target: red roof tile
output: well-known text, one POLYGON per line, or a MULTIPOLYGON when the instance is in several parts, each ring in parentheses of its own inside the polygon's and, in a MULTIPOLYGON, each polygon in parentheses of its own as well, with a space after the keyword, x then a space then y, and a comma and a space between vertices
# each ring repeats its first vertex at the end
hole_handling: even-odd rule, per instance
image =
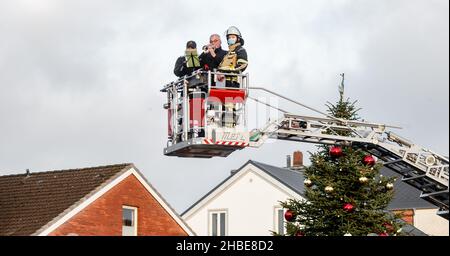
POLYGON ((111 165, 78 169, 62 170, 43 172, 33 172, 28 175, 24 174, 0 176, 0 235, 31 235, 56 217, 64 211, 117 174, 124 170, 128 170, 133 164, 119 164, 117 165, 111 165))

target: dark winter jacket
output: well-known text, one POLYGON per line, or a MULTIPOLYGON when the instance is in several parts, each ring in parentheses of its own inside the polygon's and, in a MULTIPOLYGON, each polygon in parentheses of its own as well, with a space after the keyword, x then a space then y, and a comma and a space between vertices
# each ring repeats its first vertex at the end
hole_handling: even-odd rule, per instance
POLYGON ((202 68, 211 70, 217 69, 222 61, 224 57, 227 53, 227 51, 223 50, 220 46, 220 48, 215 49, 214 53, 215 51, 216 56, 214 58, 208 51, 207 53, 203 52, 199 57, 202 68), (208 67, 206 68, 205 68, 205 64, 208 67))
POLYGON ((191 73, 200 68, 188 68, 186 64, 186 57, 184 56, 180 56, 177 60, 174 69, 174 74, 179 77, 182 77, 186 75, 190 75, 191 73))

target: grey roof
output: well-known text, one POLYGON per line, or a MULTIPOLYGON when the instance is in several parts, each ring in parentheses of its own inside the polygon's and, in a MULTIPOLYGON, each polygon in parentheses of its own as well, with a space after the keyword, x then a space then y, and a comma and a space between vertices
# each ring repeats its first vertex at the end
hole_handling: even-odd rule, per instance
POLYGON ((401 220, 404 224, 402 228, 403 233, 408 236, 428 236, 428 235, 419 229, 412 225, 405 222, 406 221, 401 220))
POLYGON ((397 179, 394 183, 394 189, 395 193, 393 199, 388 206, 388 209, 392 210, 397 209, 437 209, 438 207, 425 200, 420 197, 421 191, 418 189, 402 181, 401 180, 401 175, 386 167, 383 167, 380 171, 380 175, 391 177, 397 177, 397 179))
MULTIPOLYGON (((401 175, 384 166, 380 171, 380 175, 391 177, 398 177, 394 184, 395 196, 388 206, 388 210, 401 209, 412 209, 423 208, 421 209, 437 208, 436 206, 421 198, 420 197, 421 191, 401 181, 401 175)), ((304 177, 302 173, 285 168, 282 168, 250 160, 249 162, 260 168, 262 170, 269 174, 282 183, 300 194, 304 194, 304 182, 303 184, 304 177)))
MULTIPOLYGON (((224 180, 187 209, 180 215, 183 215, 199 203, 223 184, 249 164, 252 164, 273 177, 281 183, 298 193, 298 194, 303 195, 304 191, 304 174, 300 171, 294 171, 286 168, 282 168, 258 162, 253 160, 249 160, 231 175, 224 180)), ((403 209, 436 209, 436 206, 421 198, 420 197, 421 191, 401 181, 401 175, 385 167, 384 167, 379 171, 383 176, 398 177, 394 184, 395 196, 388 206, 388 210, 403 209)))
POLYGON ((267 173, 272 176, 272 177, 299 194, 303 194, 304 189, 304 185, 303 183, 304 177, 302 173, 297 171, 289 170, 291 169, 277 167, 270 165, 251 160, 249 160, 238 169, 232 172, 232 174, 212 189, 201 198, 183 212, 181 215, 182 216, 198 204, 217 189, 240 171, 249 164, 251 164, 257 167, 261 170, 267 173))
POLYGON ((304 190, 304 176, 302 172, 296 171, 286 168, 281 168, 251 160, 247 162, 252 164, 264 171, 280 182, 285 185, 299 194, 303 194, 304 190))
MULTIPOLYGON (((304 186, 304 177, 303 172, 274 166, 251 160, 249 160, 237 170, 235 171, 223 181, 206 194, 181 214, 182 216, 199 203, 223 184, 249 164, 251 164, 270 175, 274 178, 300 195, 303 195, 305 187, 304 186)), ((401 181, 401 175, 385 167, 380 170, 380 174, 384 176, 394 177, 398 177, 394 184, 395 193, 394 198, 388 206, 388 210, 401 209, 424 208, 435 208, 437 207, 421 198, 419 198, 421 191, 401 181)), ((403 226, 403 230, 407 235, 416 236, 426 236, 428 235, 408 223, 403 226)))

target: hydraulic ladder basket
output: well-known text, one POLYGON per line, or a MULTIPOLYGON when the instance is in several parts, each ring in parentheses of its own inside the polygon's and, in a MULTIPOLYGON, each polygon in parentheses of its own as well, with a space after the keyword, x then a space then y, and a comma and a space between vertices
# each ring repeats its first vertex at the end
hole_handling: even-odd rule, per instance
POLYGON ((164 150, 164 154, 170 156, 210 158, 216 156, 226 157, 236 150, 241 149, 249 145, 249 133, 247 129, 247 119, 245 105, 248 94, 248 74, 228 73, 198 70, 191 74, 165 85, 161 92, 167 93, 167 102, 164 106, 168 114, 168 137, 167 146, 164 150), (239 87, 227 87, 224 81, 219 81, 218 76, 237 77, 239 87))

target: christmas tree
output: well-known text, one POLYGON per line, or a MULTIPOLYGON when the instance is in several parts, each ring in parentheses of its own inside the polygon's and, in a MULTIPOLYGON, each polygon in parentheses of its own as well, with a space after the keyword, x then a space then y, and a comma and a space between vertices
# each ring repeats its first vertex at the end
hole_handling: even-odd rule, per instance
MULTIPOLYGON (((387 207, 394 195, 393 188, 394 178, 384 177, 378 173, 383 164, 376 162, 375 158, 359 149, 349 146, 318 146, 318 152, 311 154, 311 165, 305 169, 305 200, 290 199, 280 204, 287 210, 285 214, 286 224, 286 234, 294 236, 360 236, 375 235, 384 236, 401 235, 401 222, 399 216, 387 211, 387 207)), ((355 106, 356 101, 344 100, 342 92, 340 99, 336 104, 327 103, 328 113, 333 117, 351 120, 358 120, 358 110, 355 106)), ((349 135, 342 132, 340 135, 349 135)))

